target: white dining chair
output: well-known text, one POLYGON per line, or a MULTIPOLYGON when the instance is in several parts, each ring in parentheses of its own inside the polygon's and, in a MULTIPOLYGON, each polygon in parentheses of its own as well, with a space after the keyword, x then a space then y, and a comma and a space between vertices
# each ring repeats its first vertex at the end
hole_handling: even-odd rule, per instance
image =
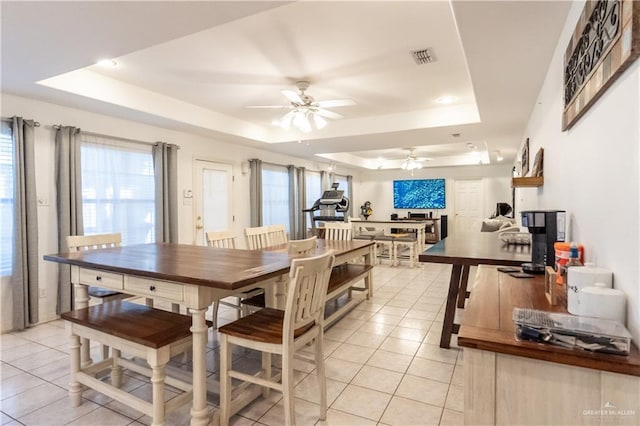
POLYGON ((314 356, 319 386, 320 402, 320 420, 326 419, 327 403, 326 380, 323 349, 324 308, 329 280, 335 259, 333 251, 329 251, 319 256, 294 259, 291 264, 289 285, 284 311, 266 308, 219 328, 221 340, 220 357, 220 426, 228 426, 230 418, 235 412, 232 396, 232 379, 253 383, 263 387, 263 395, 268 395, 268 389, 274 389, 283 393, 286 425, 295 425, 294 398, 294 371, 293 367, 294 353, 310 344, 315 345, 314 356), (263 352, 261 373, 254 375, 232 369, 232 345, 253 349, 263 352), (282 356, 281 382, 276 381, 277 376, 272 376, 271 361, 271 354, 278 354, 282 356))
POLYGON ((290 240, 288 243, 288 254, 300 255, 307 254, 314 252, 317 247, 317 238, 318 237, 314 236, 309 238, 300 240, 290 240))
POLYGON ((263 226, 259 227, 249 227, 245 228, 245 233, 247 245, 248 249, 253 250, 259 250, 265 248, 272 246, 271 245, 269 238, 270 231, 268 226, 263 226))
POLYGON ((339 240, 348 241, 352 239, 353 227, 351 223, 337 222, 326 222, 324 226, 325 232, 324 240, 339 240))
MULTIPOLYGON (((120 246, 121 242, 121 233, 110 233, 108 234, 82 235, 72 236, 66 236, 67 247, 69 252, 75 252, 95 250, 120 246)), ((94 286, 88 286, 88 294, 94 302, 104 303, 133 297, 132 295, 102 287, 94 286)), ((103 359, 107 359, 109 355, 109 347, 105 345, 101 345, 101 350, 103 359)))
MULTIPOLYGON (((261 294, 263 293, 263 289, 255 289, 250 291, 241 292, 229 297, 212 303, 212 318, 213 328, 217 330, 218 320, 219 305, 223 305, 235 309, 237 312, 237 319, 247 314, 248 314, 248 307, 242 303, 242 301, 261 294), (233 303, 228 300, 224 300, 230 298, 235 300, 233 303)), ((207 245, 211 247, 236 249, 237 238, 234 233, 229 231, 215 232, 205 232, 207 245)))

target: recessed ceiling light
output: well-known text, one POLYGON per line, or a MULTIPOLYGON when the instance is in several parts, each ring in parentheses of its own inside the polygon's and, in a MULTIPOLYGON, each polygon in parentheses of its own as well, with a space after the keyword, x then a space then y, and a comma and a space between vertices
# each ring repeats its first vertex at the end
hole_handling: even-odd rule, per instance
POLYGON ((436 102, 440 104, 450 104, 455 102, 459 99, 457 97, 448 95, 447 96, 443 96, 437 99, 436 102))
POLYGON ((95 64, 106 68, 114 68, 118 66, 118 64, 115 60, 111 59, 103 59, 101 60, 100 60, 95 64))

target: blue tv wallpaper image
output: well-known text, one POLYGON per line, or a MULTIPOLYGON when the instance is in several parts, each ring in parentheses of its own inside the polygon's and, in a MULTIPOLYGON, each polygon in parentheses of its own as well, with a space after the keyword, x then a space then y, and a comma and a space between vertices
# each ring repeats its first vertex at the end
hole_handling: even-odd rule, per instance
POLYGON ((446 205, 445 198, 445 179, 418 179, 416 180, 393 180, 393 187, 394 208, 401 209, 444 209, 446 205))

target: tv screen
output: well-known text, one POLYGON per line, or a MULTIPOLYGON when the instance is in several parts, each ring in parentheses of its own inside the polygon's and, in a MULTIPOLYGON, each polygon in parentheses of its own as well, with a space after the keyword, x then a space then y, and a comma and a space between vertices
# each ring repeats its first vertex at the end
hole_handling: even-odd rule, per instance
POLYGON ((393 185, 394 208, 401 209, 444 209, 446 205, 445 200, 445 179, 420 179, 418 180, 394 180, 393 185))

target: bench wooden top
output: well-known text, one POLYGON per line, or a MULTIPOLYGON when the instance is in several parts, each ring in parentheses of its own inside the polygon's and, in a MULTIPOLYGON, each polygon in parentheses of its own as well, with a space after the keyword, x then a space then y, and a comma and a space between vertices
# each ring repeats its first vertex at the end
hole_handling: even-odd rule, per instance
POLYGON ((640 376, 640 354, 634 345, 629 356, 610 355, 533 342, 516 340, 514 323, 512 317, 514 307, 566 313, 561 305, 551 306, 544 295, 544 276, 524 279, 515 278, 505 273, 500 273, 494 266, 479 266, 474 287, 467 303, 458 337, 459 346, 496 352, 559 363, 636 376, 640 376))
POLYGON ((164 311, 146 306, 124 301, 113 301, 86 308, 66 312, 61 315, 62 319, 84 326, 149 347, 156 349, 177 341, 191 336, 190 328, 192 324, 191 317, 171 312, 164 311))

